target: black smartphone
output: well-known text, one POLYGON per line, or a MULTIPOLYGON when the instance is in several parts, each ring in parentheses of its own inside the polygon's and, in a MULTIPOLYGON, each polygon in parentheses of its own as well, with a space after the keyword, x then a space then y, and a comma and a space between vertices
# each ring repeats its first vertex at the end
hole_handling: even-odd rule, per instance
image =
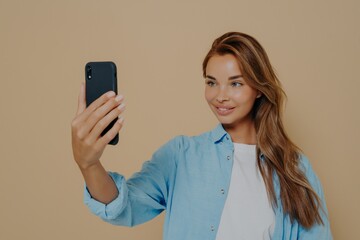
MULTIPOLYGON (((105 62, 90 62, 85 65, 85 70, 86 92, 86 105, 88 106, 94 101, 98 98, 105 93, 109 91, 113 91, 117 94, 117 71, 116 64, 110 61, 105 62)), ((106 132, 110 130, 117 120, 116 117, 104 130, 101 134, 102 137, 106 132)), ((118 134, 108 143, 115 146, 118 142, 119 138, 118 134)))

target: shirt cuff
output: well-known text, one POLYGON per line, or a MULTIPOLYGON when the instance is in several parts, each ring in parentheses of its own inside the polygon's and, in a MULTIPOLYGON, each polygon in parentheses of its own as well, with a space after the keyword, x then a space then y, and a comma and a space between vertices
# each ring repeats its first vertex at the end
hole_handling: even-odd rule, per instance
POLYGON ((119 193, 117 197, 111 202, 107 204, 102 203, 94 199, 90 194, 87 188, 86 183, 84 189, 84 202, 92 213, 100 217, 105 220, 112 220, 118 217, 122 212, 126 206, 128 194, 128 190, 125 179, 122 175, 117 173, 109 172, 108 173, 115 183, 119 193))

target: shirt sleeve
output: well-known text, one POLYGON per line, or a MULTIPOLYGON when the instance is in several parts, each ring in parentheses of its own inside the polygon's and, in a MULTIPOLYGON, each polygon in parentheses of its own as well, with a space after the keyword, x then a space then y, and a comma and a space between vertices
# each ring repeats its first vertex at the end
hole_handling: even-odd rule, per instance
POLYGON ((329 220, 327 207, 326 205, 325 198, 322 186, 319 179, 313 170, 309 161, 305 156, 302 156, 302 159, 301 159, 304 170, 309 182, 317 194, 320 199, 322 208, 320 210, 320 214, 324 225, 320 224, 316 224, 309 229, 306 229, 300 226, 298 239, 315 240, 321 239, 326 240, 332 240, 333 238, 331 233, 330 224, 329 220))
POLYGON ((177 156, 181 148, 181 144, 180 137, 176 137, 161 147, 153 154, 152 158, 144 163, 141 170, 127 180, 120 174, 112 172, 109 173, 118 188, 119 194, 116 199, 108 204, 104 204, 93 199, 85 185, 84 196, 84 201, 92 213, 100 217, 105 221, 115 225, 130 226, 134 226, 150 220, 162 212, 166 207, 168 196, 172 188, 175 176, 177 156))

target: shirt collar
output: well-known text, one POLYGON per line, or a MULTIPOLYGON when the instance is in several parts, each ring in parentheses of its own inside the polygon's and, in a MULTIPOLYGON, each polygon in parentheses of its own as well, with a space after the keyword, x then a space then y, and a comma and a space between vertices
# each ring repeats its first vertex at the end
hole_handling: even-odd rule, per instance
POLYGON ((223 127, 222 124, 219 123, 211 132, 210 136, 214 143, 218 143, 218 142, 222 141, 223 138, 228 134, 223 127))
MULTIPOLYGON (((228 134, 223 127, 222 124, 219 123, 211 132, 210 136, 214 143, 218 143, 222 141, 225 136, 227 136, 230 140, 230 136, 229 138, 228 134)), ((265 157, 263 153, 260 153, 260 158, 263 162, 265 159, 265 157)))

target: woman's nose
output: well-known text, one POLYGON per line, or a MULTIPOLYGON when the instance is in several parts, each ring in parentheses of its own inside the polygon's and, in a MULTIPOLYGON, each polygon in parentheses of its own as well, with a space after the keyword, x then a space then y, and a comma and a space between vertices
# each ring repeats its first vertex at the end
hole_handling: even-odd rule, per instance
POLYGON ((216 98, 217 101, 221 103, 225 101, 228 101, 229 99, 227 92, 225 87, 220 87, 218 94, 216 98))

